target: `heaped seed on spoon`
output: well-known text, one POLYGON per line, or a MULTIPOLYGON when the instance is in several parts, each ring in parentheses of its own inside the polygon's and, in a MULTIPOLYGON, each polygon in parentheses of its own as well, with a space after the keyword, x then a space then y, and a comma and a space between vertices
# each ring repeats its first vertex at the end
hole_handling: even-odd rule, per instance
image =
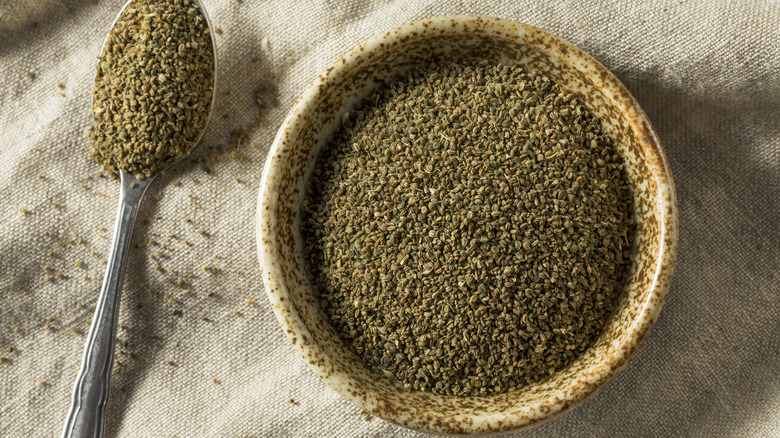
POLYGON ((190 152, 206 125, 211 108, 214 79, 214 59, 209 27, 198 7, 189 0, 135 0, 128 4, 110 31, 98 64, 93 92, 93 110, 95 122, 90 136, 93 143, 91 157, 112 173, 124 171, 143 179, 169 166, 190 152))

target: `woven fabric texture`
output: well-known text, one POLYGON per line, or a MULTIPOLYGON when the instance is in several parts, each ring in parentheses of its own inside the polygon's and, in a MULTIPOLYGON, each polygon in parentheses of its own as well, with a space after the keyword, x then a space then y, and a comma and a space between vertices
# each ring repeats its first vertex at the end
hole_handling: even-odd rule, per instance
MULTIPOLYGON (((190 159, 155 180, 140 211, 125 279, 106 433, 109 437, 423 437, 375 418, 368 420, 317 378, 289 345, 265 298, 255 247, 255 209, 262 167, 273 138, 287 111, 315 76, 346 51, 375 34, 412 20, 451 14, 493 15, 544 28, 583 48, 617 75, 649 114, 669 157, 677 188, 680 217, 680 245, 675 277, 663 312, 642 348, 616 380, 570 413, 515 437, 654 437, 687 436, 716 437, 780 436, 780 7, 778 1, 529 1, 502 2, 458 0, 356 1, 204 0, 216 28, 220 67, 217 106, 203 142, 190 159), (279 99, 261 111, 254 100, 257 88, 268 103, 274 88, 279 99), (231 155, 237 131, 247 130, 247 141, 231 155)), ((96 61, 109 26, 123 4, 122 0, 0 0, 0 350, 0 437, 52 437, 60 433, 103 273, 115 217, 119 185, 114 179, 98 176, 99 166, 86 158, 90 147, 84 133, 91 122, 91 94, 96 61)))

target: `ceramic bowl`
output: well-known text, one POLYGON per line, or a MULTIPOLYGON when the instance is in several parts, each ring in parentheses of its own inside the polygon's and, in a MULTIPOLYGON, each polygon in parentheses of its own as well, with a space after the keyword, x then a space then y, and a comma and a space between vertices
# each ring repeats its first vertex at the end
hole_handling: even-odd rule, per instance
POLYGON ((495 435, 529 427, 572 408, 613 378, 624 366, 646 336, 661 310, 672 276, 677 244, 677 219, 675 191, 667 159, 646 115, 623 85, 606 68, 577 47, 545 31, 516 22, 490 17, 455 16, 436 18, 402 25, 372 38, 344 55, 319 75, 293 106, 278 132, 265 165, 259 196, 257 227, 258 251, 265 288, 277 318, 292 344, 321 379, 341 395, 374 416, 405 427, 431 433, 449 435, 495 435), (633 192, 637 229, 633 246, 633 265, 620 300, 605 329, 588 350, 567 367, 544 380, 509 393, 479 397, 444 396, 404 389, 402 385, 370 370, 345 346, 320 309, 305 272, 299 223, 300 208, 305 186, 320 148, 340 122, 341 115, 380 84, 419 64, 440 61, 467 61, 486 59, 523 65, 527 70, 547 75, 565 91, 580 96, 593 113, 599 116, 617 143, 619 153, 624 159, 633 192))

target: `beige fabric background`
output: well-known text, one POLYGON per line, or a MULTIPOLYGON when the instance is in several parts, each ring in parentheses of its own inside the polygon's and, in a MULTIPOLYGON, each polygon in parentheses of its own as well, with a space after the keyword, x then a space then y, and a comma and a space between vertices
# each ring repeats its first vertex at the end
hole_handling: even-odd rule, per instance
MULTIPOLYGON (((370 36, 407 21, 448 14, 488 14, 522 21, 554 32, 593 54, 623 81, 650 116, 666 149, 677 185, 681 226, 678 264, 669 297, 655 329, 629 366, 614 382, 571 413, 516 437, 667 436, 733 437, 780 436, 780 40, 779 2, 609 1, 357 1, 205 0, 214 24, 224 30, 217 38, 220 67, 218 109, 195 159, 217 154, 209 175, 197 166, 181 165, 155 181, 139 215, 135 238, 142 248, 131 251, 123 296, 117 356, 124 366, 114 376, 107 422, 107 437, 422 437, 374 418, 365 422, 355 409, 318 380, 288 344, 265 298, 255 251, 255 204, 265 154, 285 113, 314 77, 338 56, 370 36), (232 160, 225 151, 233 129, 248 126, 257 111, 252 93, 261 83, 279 88, 279 105, 265 113, 266 123, 250 133, 258 148, 245 147, 245 160, 232 160), (202 271, 202 265, 217 266, 217 274, 202 271), (160 243, 144 247, 144 234, 160 243), (183 288, 175 284, 179 276, 187 280, 183 288)), ((118 183, 98 176, 98 166, 86 159, 88 147, 83 131, 91 122, 90 96, 96 56, 122 0, 0 0, 0 353, 10 360, 0 364, 0 437, 58 437, 85 340, 69 326, 85 331, 96 300, 116 210, 118 183), (42 329, 49 315, 55 318, 49 330, 42 329), (67 278, 43 281, 61 271, 67 278)))

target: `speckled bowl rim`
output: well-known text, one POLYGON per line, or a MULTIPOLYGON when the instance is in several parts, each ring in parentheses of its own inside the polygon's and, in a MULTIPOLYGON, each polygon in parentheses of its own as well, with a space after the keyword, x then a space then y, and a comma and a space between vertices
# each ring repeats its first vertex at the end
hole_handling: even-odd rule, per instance
MULTIPOLYGON (((268 215, 262 214, 264 208, 276 202, 274 186, 283 172, 273 161, 281 158, 280 150, 284 145, 303 109, 319 95, 329 76, 343 69, 350 69, 356 59, 387 44, 388 38, 399 40, 417 35, 421 27, 444 27, 456 22, 466 25, 478 22, 488 22, 497 28, 485 31, 484 35, 501 34, 509 30, 541 33, 555 41, 559 50, 572 56, 598 73, 606 91, 612 99, 620 100, 630 110, 624 116, 629 126, 637 134, 637 141, 646 155, 645 160, 656 173, 657 205, 661 246, 654 261, 652 282, 647 295, 626 334, 625 344, 603 360, 596 369, 598 377, 576 387, 567 401, 557 409, 537 410, 535 416, 525 416, 506 420, 499 429, 472 431, 486 435, 503 434, 519 430, 547 421, 579 404, 614 378, 641 344, 660 313, 671 281, 677 252, 678 226, 676 195, 670 167, 657 135, 645 113, 622 83, 600 63, 576 46, 546 31, 518 22, 495 17, 462 15, 438 17, 409 23, 375 36, 343 55, 319 75, 296 102, 278 131, 267 157, 259 190, 257 217, 257 232, 258 254, 266 292, 278 320, 295 349, 305 358, 316 357, 324 361, 331 360, 327 351, 314 343, 293 342, 293 338, 313 338, 291 303, 279 266, 275 262, 275 248, 277 239, 268 215)), ((374 399, 391 404, 395 403, 368 388, 363 397, 357 397, 336 383, 340 379, 352 379, 349 375, 331 372, 334 366, 307 360, 308 365, 327 384, 352 403, 371 412, 367 400, 374 399)), ((418 430, 419 426, 408 424, 401 415, 395 418, 385 411, 381 418, 396 424, 418 430)), ((442 415, 436 412, 425 412, 428 416, 443 423, 452 422, 452 415, 442 415)), ((447 433, 432 427, 421 431, 436 434, 447 433)), ((388 412, 403 412, 404 406, 396 405, 397 410, 388 412)), ((552 48, 541 46, 543 50, 552 48)))

